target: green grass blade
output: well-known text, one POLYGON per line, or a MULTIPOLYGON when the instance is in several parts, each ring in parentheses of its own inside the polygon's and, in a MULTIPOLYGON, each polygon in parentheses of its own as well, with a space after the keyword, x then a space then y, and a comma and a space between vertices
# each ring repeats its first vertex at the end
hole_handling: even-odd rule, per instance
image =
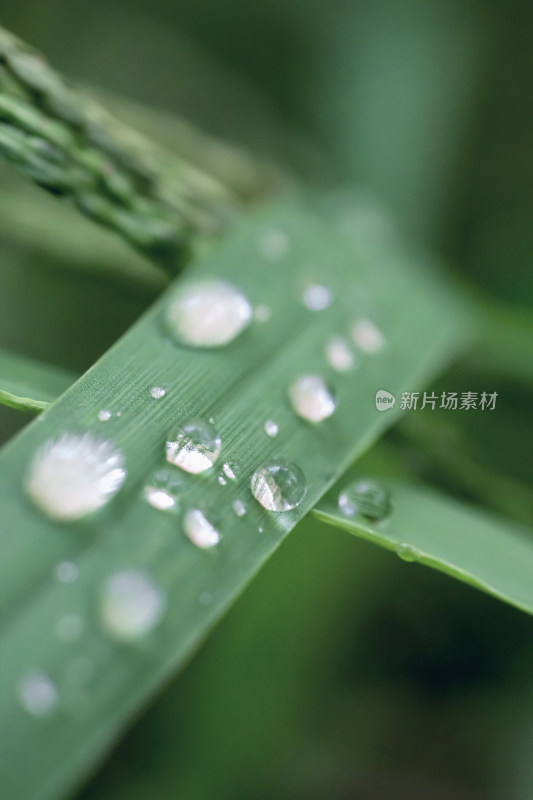
POLYGON ((432 491, 393 480, 386 480, 391 492, 394 505, 390 518, 374 524, 360 518, 348 517, 341 513, 338 507, 338 492, 354 478, 353 474, 344 476, 340 483, 323 498, 313 512, 318 518, 395 552, 406 561, 415 561, 439 570, 484 591, 533 615, 533 532, 502 518, 491 515, 432 491))
POLYGON ((0 499, 3 511, 0 563, 0 595, 5 619, 0 641, 3 665, 0 709, 9 736, 2 739, 2 781, 8 796, 36 800, 51 800, 74 786, 103 754, 138 709, 179 666, 288 533, 357 456, 396 418, 397 410, 382 413, 375 409, 374 394, 379 387, 395 392, 418 387, 463 345, 470 324, 462 302, 429 264, 423 269, 403 252, 348 244, 315 216, 286 201, 246 221, 214 252, 194 267, 194 276, 218 275, 242 288, 254 304, 270 308, 270 321, 256 321, 239 339, 220 351, 200 351, 176 346, 166 337, 163 319, 167 294, 82 378, 34 423, 29 426, 0 453, 0 499), (110 510, 76 525, 57 525, 35 511, 24 494, 23 481, 31 456, 42 443, 61 432, 87 431, 111 438, 125 453, 129 478, 110 510), (237 479, 222 487, 216 478, 221 468, 200 476, 183 475, 182 508, 201 507, 222 532, 222 542, 212 551, 200 551, 183 536, 177 516, 152 509, 142 498, 142 486, 154 469, 164 464, 164 443, 169 427, 192 414, 214 418, 223 442, 221 459, 237 464, 237 479), (136 646, 118 646, 99 625, 98 599, 103 581, 116 570, 141 567, 152 575, 168 596, 168 610, 160 626, 136 646), (255 467, 270 456, 288 458, 299 465, 307 477, 307 493, 301 505, 289 513, 269 514, 252 499, 248 484, 255 467), (386 347, 372 356, 360 353, 357 370, 340 374, 328 369, 323 348, 331 334, 343 334, 357 315, 375 315, 386 337, 386 347), (299 374, 318 371, 331 381, 340 403, 334 415, 316 427, 297 418, 287 402, 287 387, 299 374), (53 716, 36 719, 19 705, 15 689, 22 676, 32 667, 46 671, 59 689, 59 707, 53 716), (302 288, 310 281, 328 284, 336 297, 330 308, 319 312, 308 310, 301 301, 302 288), (54 630, 66 613, 77 613, 84 623, 84 633, 76 642, 59 641, 54 630), (269 262, 258 245, 273 233, 287 243, 286 252, 269 262), (57 564, 64 561, 76 563, 80 578, 66 585, 55 578, 57 564), (276 420, 280 433, 273 439, 263 431, 266 419, 276 420), (231 507, 236 498, 246 502, 247 515, 238 519, 231 507), (155 401, 149 391, 154 384, 166 387, 166 396, 155 401), (114 413, 107 423, 97 419, 100 408, 114 413))
POLYGON ((75 380, 75 376, 57 367, 37 362, 27 358, 0 350, 0 403, 22 411, 31 411, 39 413, 46 408, 62 394, 75 380))

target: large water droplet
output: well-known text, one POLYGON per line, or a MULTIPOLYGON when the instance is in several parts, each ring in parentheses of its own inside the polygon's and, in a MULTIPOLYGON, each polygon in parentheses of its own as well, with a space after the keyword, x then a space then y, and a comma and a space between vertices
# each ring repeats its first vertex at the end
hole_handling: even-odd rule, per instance
POLYGON ((220 535, 218 531, 199 509, 192 509, 187 512, 184 517, 183 524, 184 530, 188 538, 197 546, 201 548, 209 548, 218 544, 220 540, 220 535))
POLYGON ((220 453, 222 444, 221 439, 213 424, 201 418, 195 418, 181 424, 171 431, 166 441, 166 457, 168 461, 187 472, 195 474, 203 472, 213 466, 220 453))
POLYGON ((122 453, 111 442, 94 437, 89 434, 79 435, 65 434, 58 439, 49 441, 37 452, 29 469, 25 484, 27 492, 35 504, 49 516, 55 519, 65 521, 78 519, 105 506, 121 487, 126 477, 122 453))
POLYGON ((316 311, 324 310, 330 306, 333 300, 333 294, 330 288, 323 285, 314 284, 306 287, 303 293, 302 298, 305 305, 309 310, 316 311))
POLYGON ((331 416, 335 411, 337 404, 332 392, 322 378, 316 375, 306 375, 298 379, 290 386, 289 395, 293 408, 299 416, 311 422, 317 423, 331 416))
POLYGON ((112 416, 112 412, 109 410, 104 409, 99 411, 97 416, 98 416, 99 421, 105 422, 110 420, 112 416))
POLYGON ((339 372, 344 372, 350 370, 354 364, 354 355, 348 341, 344 338, 340 336, 334 336, 329 339, 326 346, 326 357, 328 362, 332 368, 339 372))
POLYGON ((51 678, 43 670, 33 670, 25 675, 20 681, 17 688, 17 692, 19 700, 22 706, 29 714, 39 717, 44 717, 49 716, 54 713, 58 706, 59 698, 57 689, 51 678))
POLYGON ((340 493, 338 503, 340 510, 347 516, 360 515, 372 521, 379 521, 390 515, 392 508, 391 496, 389 490, 378 482, 368 479, 360 479, 350 484, 340 493))
POLYGON ((230 342, 248 326, 252 317, 252 308, 246 296, 238 289, 230 284, 216 280, 210 280, 182 286, 171 300, 167 308, 166 318, 169 329, 174 338, 180 343, 198 347, 220 347, 230 342))
POLYGON ((262 506, 268 510, 277 512, 288 511, 298 506, 303 500, 306 490, 306 479, 301 469, 295 464, 289 461, 281 459, 263 463, 253 474, 251 482, 251 490, 255 498, 262 506))
POLYGON ((355 322, 351 329, 352 338, 355 344, 363 351, 370 354, 375 353, 381 350, 385 343, 385 338, 382 332, 371 320, 366 319, 362 319, 355 322))
POLYGON ((279 425, 274 421, 269 419, 265 422, 264 429, 267 435, 271 437, 276 437, 279 431, 279 425))
POLYGON ((163 617, 166 607, 166 597, 163 591, 145 572, 138 570, 125 570, 113 574, 105 583, 100 600, 100 619, 107 633, 117 640, 127 642, 135 641, 144 637, 156 627, 163 617))

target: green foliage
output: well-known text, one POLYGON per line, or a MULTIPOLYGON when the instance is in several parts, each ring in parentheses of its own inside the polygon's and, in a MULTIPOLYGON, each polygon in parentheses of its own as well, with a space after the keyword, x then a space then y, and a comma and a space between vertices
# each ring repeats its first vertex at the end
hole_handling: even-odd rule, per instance
POLYGON ((195 277, 218 275, 244 289, 254 305, 266 305, 272 314, 268 322, 257 322, 234 343, 220 351, 201 351, 173 345, 163 329, 167 293, 134 328, 34 424, 4 448, 0 463, 4 520, 19 536, 3 538, 1 595, 9 620, 3 637, 5 698, 4 715, 9 721, 12 752, 34 751, 46 730, 47 746, 29 768, 20 769, 21 760, 7 757, 5 781, 13 795, 47 799, 69 785, 103 752, 125 721, 187 655, 288 532, 316 502, 330 483, 395 418, 375 410, 374 389, 385 381, 393 392, 422 381, 454 353, 470 327, 461 302, 432 267, 422 274, 418 265, 400 250, 350 246, 313 215, 285 201, 247 222, 213 254, 195 266, 195 277), (110 437, 125 453, 129 477, 114 509, 93 520, 70 525, 50 522, 30 506, 22 487, 29 460, 41 443, 63 432, 89 431, 110 437), (151 508, 142 497, 142 488, 155 468, 164 464, 164 442, 170 426, 191 416, 214 417, 223 442, 222 458, 236 465, 237 480, 221 487, 215 474, 183 478, 181 509, 201 508, 224 536, 216 553, 198 550, 182 535, 177 517, 151 508), (98 597, 103 581, 114 571, 130 567, 147 569, 167 593, 169 609, 161 628, 137 648, 122 648, 109 639, 98 624, 98 597), (358 368, 338 375, 326 365, 325 345, 331 335, 348 332, 364 289, 372 298, 387 342, 375 355, 360 353, 358 368), (293 511, 278 515, 265 512, 249 495, 251 473, 267 458, 288 458, 302 467, 308 484, 303 503, 293 511), (76 608, 87 628, 82 640, 74 645, 76 656, 90 662, 96 678, 90 686, 90 708, 80 721, 69 707, 69 659, 65 658, 65 643, 53 639, 58 618, 76 608), (323 374, 332 382, 339 406, 332 418, 316 426, 296 417, 287 400, 288 387, 299 375, 311 372, 323 374), (52 718, 36 721, 19 707, 14 692, 22 674, 37 664, 52 676, 61 695, 61 726, 52 718), (330 309, 318 312, 307 309, 299 297, 309 278, 325 278, 336 299, 330 309), (272 262, 260 252, 264 237, 283 231, 289 248, 272 262), (75 561, 81 574, 78 582, 65 587, 51 578, 59 561, 75 561), (272 439, 263 430, 266 419, 276 420, 280 434, 272 439), (240 497, 247 506, 246 517, 237 518, 231 504, 240 497), (149 393, 151 386, 165 386, 166 396, 156 401, 149 393), (109 409, 114 416, 105 423, 97 419, 98 409, 109 409), (282 272, 289 291, 280 292, 275 273, 282 272), (198 600, 206 592, 211 599, 207 605, 198 600), (71 759, 63 759, 67 741, 71 759))
POLYGON ((349 472, 313 510, 318 518, 393 551, 402 559, 430 566, 504 600, 529 613, 533 613, 533 535, 529 531, 433 492, 396 481, 385 482, 391 493, 393 511, 390 517, 374 524, 363 516, 347 516, 338 509, 339 491, 357 476, 349 472))

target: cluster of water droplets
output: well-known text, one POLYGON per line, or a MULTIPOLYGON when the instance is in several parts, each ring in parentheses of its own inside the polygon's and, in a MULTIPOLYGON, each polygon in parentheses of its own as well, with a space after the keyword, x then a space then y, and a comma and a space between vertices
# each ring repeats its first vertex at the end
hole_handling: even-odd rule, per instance
MULTIPOLYGON (((115 496, 123 484, 127 474, 122 453, 111 441, 87 434, 66 434, 45 444, 35 455, 27 474, 25 486, 30 499, 47 515, 61 521, 77 520, 102 508, 115 496)), ((266 322, 271 318, 271 308, 263 302, 254 308, 242 290, 224 281, 213 279, 184 284, 172 295, 165 314, 166 329, 178 344, 198 348, 220 348, 234 341, 253 321, 266 322)), ((125 569, 111 574, 101 589, 98 608, 101 625, 109 636, 120 643, 133 643, 145 637, 161 623, 167 607, 167 595, 160 585, 143 569, 125 569)), ((221 454, 222 440, 212 420, 197 417, 180 421, 169 431, 164 447, 168 466, 151 474, 141 490, 146 503, 161 512, 176 511, 180 505, 181 481, 173 471, 174 467, 192 475, 210 471, 221 454)), ((292 511, 302 503, 307 489, 306 476, 296 464, 281 458, 272 458, 255 469, 250 482, 251 495, 267 511, 277 513, 292 511)), ((350 326, 349 337, 335 335, 328 339, 323 350, 329 367, 340 374, 351 370, 357 363, 354 347, 362 353, 377 353, 385 344, 384 334, 370 319, 358 319, 350 326)), ((288 388, 288 399, 295 413, 307 422, 319 423, 334 415, 338 402, 334 391, 320 374, 305 374, 295 379, 288 388)), ((359 515, 376 522, 388 516, 391 510, 390 494, 378 484, 366 479, 349 484, 339 495, 339 507, 345 516, 359 515)), ((58 690, 47 672, 35 669, 23 676, 16 691, 23 707, 33 716, 49 716, 59 704, 58 690)), ((185 535, 199 549, 216 548, 222 537, 210 514, 197 507, 184 510, 180 521, 185 535)), ((259 254, 268 262, 282 261, 292 245, 287 234, 279 228, 265 231, 258 241, 259 254)), ((333 291, 323 283, 308 283, 300 299, 311 312, 325 311, 334 301, 333 291)), ((83 635, 84 619, 71 610, 56 621, 55 633, 62 642, 74 642, 83 635)), ((71 583, 78 579, 78 566, 66 561, 56 566, 56 578, 62 583, 71 583)), ((222 486, 238 480, 239 468, 227 460, 216 478, 222 486)), ((234 515, 242 519, 248 512, 245 500, 238 498, 231 503, 234 515)), ((266 419, 263 430, 269 438, 277 437, 280 428, 276 420, 266 419)), ((152 400, 160 400, 168 394, 166 386, 154 385, 148 389, 152 400)), ((96 416, 104 423, 119 414, 103 408, 96 416)), ((204 591, 199 600, 204 606, 213 602, 212 594, 204 591)), ((407 545, 402 557, 411 558, 407 545)))

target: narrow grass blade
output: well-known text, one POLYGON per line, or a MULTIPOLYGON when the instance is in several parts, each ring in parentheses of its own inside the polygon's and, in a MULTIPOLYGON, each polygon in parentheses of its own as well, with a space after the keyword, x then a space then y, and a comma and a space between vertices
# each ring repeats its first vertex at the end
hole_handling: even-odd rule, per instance
POLYGON ((504 519, 493 516, 432 491, 393 480, 382 482, 390 488, 393 506, 391 517, 375 524, 360 517, 348 517, 340 511, 338 505, 339 492, 356 477, 354 472, 345 476, 320 502, 313 512, 318 518, 395 552, 406 561, 415 561, 434 568, 484 591, 533 615, 533 532, 504 519))
POLYGON ((75 381, 75 376, 60 368, 34 361, 25 357, 0 350, 0 403, 22 411, 31 411, 39 413, 46 408, 62 394, 75 381))
POLYGON ((0 644, 3 676, 0 708, 9 736, 2 741, 2 781, 8 796, 51 800, 75 785, 103 754, 138 709, 179 666, 288 533, 357 456, 397 417, 398 409, 382 413, 375 408, 375 392, 382 387, 395 392, 418 387, 463 345, 470 327, 469 312, 430 264, 423 268, 404 252, 349 244, 315 216, 291 201, 264 210, 246 222, 193 270, 194 279, 215 275, 241 288, 256 309, 256 319, 238 339, 220 350, 200 350, 176 345, 167 334, 164 318, 168 293, 65 395, 0 453, 0 498, 4 515, 1 541, 0 596, 5 612, 0 644), (124 453, 129 476, 111 508, 76 524, 56 524, 33 508, 23 490, 25 474, 35 450, 53 436, 86 431, 112 440, 124 453), (220 544, 208 551, 195 547, 182 533, 179 516, 152 508, 144 498, 143 487, 165 463, 164 447, 169 428, 191 416, 213 419, 222 440, 222 455, 211 472, 194 476, 175 470, 179 482, 179 513, 199 507, 223 535, 220 544), (143 570, 157 583, 167 600, 167 610, 160 626, 132 645, 119 644, 102 625, 99 600, 103 584, 115 572, 127 569, 143 570), (269 458, 287 458, 304 470, 307 488, 303 502, 291 512, 268 513, 250 494, 250 479, 257 466, 269 458), (315 426, 296 416, 288 401, 288 387, 298 376, 318 372, 331 384, 339 406, 332 416, 315 426), (383 332, 383 348, 372 354, 348 345, 357 363, 345 373, 333 370, 324 349, 332 336, 349 337, 353 322, 370 316, 383 332), (26 673, 42 669, 57 688, 57 707, 49 716, 36 718, 23 709, 16 691, 26 673), (331 306, 311 311, 301 299, 308 285, 327 285, 331 306), (62 620, 74 614, 82 631, 74 642, 61 640, 62 620), (57 580, 58 564, 69 563, 70 581, 57 580), (235 481, 221 473, 223 461, 234 464, 235 481), (264 432, 267 419, 278 424, 277 437, 264 432), (234 501, 244 503, 245 516, 235 515, 234 501), (155 386, 166 390, 157 400, 150 391, 155 386), (105 422, 98 419, 101 409, 111 413, 105 422))

